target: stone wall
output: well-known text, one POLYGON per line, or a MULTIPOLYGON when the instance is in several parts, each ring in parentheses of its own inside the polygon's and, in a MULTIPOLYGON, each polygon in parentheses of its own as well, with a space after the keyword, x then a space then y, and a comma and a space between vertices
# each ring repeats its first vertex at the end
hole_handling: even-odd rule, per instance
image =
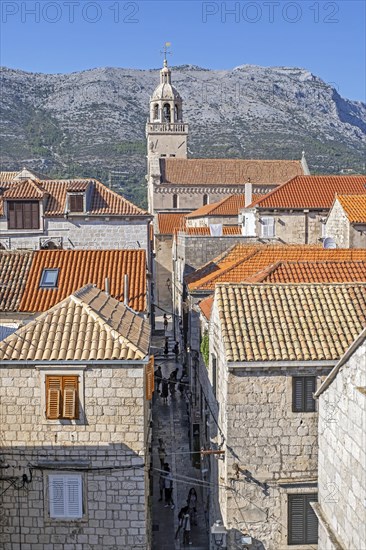
POLYGON ((149 245, 148 230, 149 223, 146 219, 135 219, 128 221, 121 218, 116 219, 110 216, 109 220, 93 218, 86 220, 82 218, 73 218, 66 219, 58 218, 45 218, 43 230, 36 231, 12 232, 8 231, 6 220, 0 221, 0 242, 4 242, 7 248, 10 241, 10 249, 40 249, 40 238, 48 238, 52 239, 62 238, 64 249, 111 249, 134 248, 143 248, 147 250, 149 245))
POLYGON ((161 308, 170 312, 172 311, 172 287, 173 283, 172 252, 173 235, 161 235, 157 234, 155 237, 155 272, 154 281, 156 286, 155 297, 155 303, 161 308), (170 287, 167 283, 168 278, 170 281, 170 287))
POLYGON ((325 229, 326 236, 333 238, 339 248, 350 248, 350 225, 345 213, 338 200, 336 200, 330 212, 326 222, 325 229))
POLYGON ((345 550, 366 548, 365 512, 366 476, 365 466, 366 461, 366 345, 365 339, 341 368, 332 382, 319 398, 319 506, 325 519, 319 531, 319 549, 341 548, 345 550), (332 532, 339 543, 337 547, 329 536, 332 532))
POLYGON ((146 549, 150 547, 150 521, 147 503, 148 486, 143 463, 149 460, 145 455, 149 409, 144 398, 143 365, 126 365, 79 368, 69 366, 63 369, 52 367, 46 370, 27 366, 4 367, 0 369, 2 459, 9 465, 4 476, 15 480, 14 485, 4 479, 0 484, 3 500, 1 546, 4 550, 18 550, 21 542, 22 550, 84 550, 106 548, 146 549), (48 474, 66 472, 65 467, 74 468, 83 476, 83 519, 70 521, 50 518, 48 507, 48 474), (63 374, 79 374, 81 421, 49 421, 45 417, 44 373, 63 374), (27 481, 22 489, 22 475, 27 475, 27 481))
POLYGON ((312 211, 305 213, 302 211, 287 212, 279 211, 275 213, 271 212, 256 211, 256 233, 258 237, 262 237, 262 231, 263 225, 261 219, 267 217, 274 218, 275 238, 284 243, 291 244, 320 244, 322 237, 322 225, 321 221, 326 217, 326 212, 320 212, 312 211))

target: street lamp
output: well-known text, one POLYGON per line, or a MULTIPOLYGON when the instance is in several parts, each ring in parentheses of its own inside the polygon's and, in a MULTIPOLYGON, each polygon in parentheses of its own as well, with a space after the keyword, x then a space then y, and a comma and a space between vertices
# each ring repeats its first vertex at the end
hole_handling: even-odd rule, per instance
POLYGON ((217 520, 211 528, 211 533, 213 540, 214 543, 217 548, 226 548, 226 542, 227 530, 220 520, 217 520))

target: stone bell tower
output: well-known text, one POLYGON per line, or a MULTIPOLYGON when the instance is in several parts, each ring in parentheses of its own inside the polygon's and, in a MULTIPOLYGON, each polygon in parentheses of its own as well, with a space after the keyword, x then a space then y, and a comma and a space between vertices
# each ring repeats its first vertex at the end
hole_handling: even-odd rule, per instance
POLYGON ((160 82, 150 99, 150 110, 149 119, 146 126, 146 131, 148 151, 148 159, 155 157, 168 157, 187 158, 187 147, 188 125, 183 122, 182 98, 176 89, 171 83, 171 71, 167 63, 166 55, 165 55, 163 68, 160 72, 160 82))

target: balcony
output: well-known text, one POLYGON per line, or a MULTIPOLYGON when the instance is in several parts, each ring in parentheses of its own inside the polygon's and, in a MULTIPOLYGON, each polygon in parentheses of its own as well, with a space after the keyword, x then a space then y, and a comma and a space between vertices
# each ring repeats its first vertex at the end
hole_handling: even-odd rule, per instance
POLYGON ((182 123, 147 123, 147 131, 150 133, 184 133, 184 134, 188 133, 188 124, 182 123))

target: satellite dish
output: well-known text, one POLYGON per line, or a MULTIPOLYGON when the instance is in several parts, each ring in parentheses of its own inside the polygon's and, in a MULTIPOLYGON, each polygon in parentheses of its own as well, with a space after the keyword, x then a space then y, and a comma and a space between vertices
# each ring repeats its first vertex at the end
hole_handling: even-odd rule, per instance
POLYGON ((337 247, 337 246, 333 238, 332 237, 328 237, 324 239, 323 244, 323 248, 326 249, 336 249, 337 247))

